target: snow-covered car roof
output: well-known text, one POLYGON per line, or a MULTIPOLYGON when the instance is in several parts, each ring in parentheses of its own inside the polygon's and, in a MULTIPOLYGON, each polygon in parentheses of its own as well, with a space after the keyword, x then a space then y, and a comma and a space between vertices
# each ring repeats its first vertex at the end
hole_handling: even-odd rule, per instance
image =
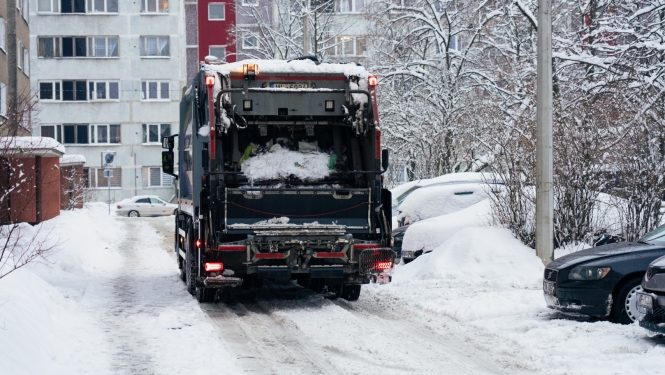
POLYGON ((399 207, 400 212, 399 219, 404 219, 405 223, 413 223, 433 217, 444 215, 464 209, 488 198, 487 189, 487 185, 483 183, 458 183, 446 185, 437 185, 413 191, 403 202, 399 207))

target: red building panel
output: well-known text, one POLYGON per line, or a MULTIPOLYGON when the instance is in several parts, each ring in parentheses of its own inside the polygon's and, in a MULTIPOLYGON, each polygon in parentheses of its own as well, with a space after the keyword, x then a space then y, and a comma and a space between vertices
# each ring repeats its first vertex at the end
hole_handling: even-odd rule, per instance
POLYGON ((234 28, 235 28, 236 16, 235 2, 226 0, 198 0, 198 41, 199 61, 203 61, 208 54, 211 46, 223 46, 226 48, 227 62, 236 62, 235 56, 236 50, 234 28), (220 19, 220 7, 223 7, 223 19, 220 19))

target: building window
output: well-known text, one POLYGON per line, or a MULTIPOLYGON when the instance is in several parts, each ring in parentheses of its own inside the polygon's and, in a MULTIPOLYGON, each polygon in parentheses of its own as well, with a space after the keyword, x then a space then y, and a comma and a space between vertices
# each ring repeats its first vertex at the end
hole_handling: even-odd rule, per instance
POLYGON ((61 13, 85 13, 86 9, 85 8, 85 0, 61 0, 61 13))
MULTIPOLYGON (((109 170, 113 171, 113 177, 110 178, 110 187, 114 188, 118 188, 122 187, 122 168, 110 168, 106 170, 109 170)), ((98 168, 96 170, 96 179, 98 188, 105 188, 109 186, 109 179, 104 177, 104 169, 98 168)))
POLYGON ((30 73, 30 59, 29 52, 27 49, 23 48, 23 73, 27 76, 29 77, 30 73))
POLYGON ((141 0, 141 12, 146 13, 169 13, 169 0, 141 0))
POLYGON ((64 136, 64 144, 89 144, 89 128, 88 124, 63 124, 64 136))
POLYGON ((60 0, 38 0, 38 12, 51 13, 58 13, 59 11, 59 6, 60 0))
MULTIPOLYGON (((317 13, 335 13, 335 4, 336 4, 335 0, 310 0, 310 10, 317 13)), ((343 2, 346 0, 340 0, 343 2)))
POLYGON ((61 57, 118 57, 118 37, 38 37, 38 57, 46 58, 61 57))
POLYGON ((38 57, 46 58, 61 57, 60 42, 60 38, 56 37, 38 37, 38 57))
POLYGON ((88 86, 89 100, 119 100, 119 81, 88 81, 88 86))
POLYGON ((161 167, 146 167, 145 170, 147 177, 148 187, 167 187, 171 186, 172 182, 172 178, 170 175, 163 173, 161 167))
POLYGON ((224 46, 210 46, 209 49, 209 55, 215 56, 219 61, 225 61, 226 57, 226 47, 224 46))
POLYGON ((7 104, 6 100, 7 90, 7 86, 4 84, 0 82, 0 115, 5 116, 6 116, 7 112, 7 104))
POLYGON ((356 37, 343 36, 341 37, 337 37, 335 47, 331 52, 335 55, 340 56, 364 56, 366 53, 366 38, 356 37))
POLYGON ((143 124, 143 144, 161 144, 161 139, 171 135, 171 124, 143 124))
POLYGON ((223 3, 209 3, 208 6, 208 20, 225 20, 225 4, 223 3))
POLYGON ((89 37, 87 43, 88 41, 88 57, 118 57, 118 37, 89 37))
POLYGON ((257 6, 258 4, 258 0, 242 0, 242 6, 257 6))
POLYGON ((365 0, 341 0, 340 3, 340 12, 360 12, 364 11, 365 7, 365 0))
POLYGON ((141 57, 169 57, 169 36, 146 36, 144 37, 140 37, 141 57))
POLYGON ((103 144, 121 144, 120 125, 116 124, 102 124, 100 125, 90 125, 90 143, 103 144))
POLYGON ((22 69, 21 61, 22 53, 22 43, 17 37, 16 47, 17 45, 17 51, 16 49, 17 55, 16 57, 17 61, 17 67, 20 69, 22 69))
POLYGON ((141 99, 144 100, 170 100, 170 85, 169 81, 141 81, 142 94, 141 99))
POLYGON ((6 33, 5 20, 2 18, 0 18, 0 49, 1 49, 6 52, 6 47, 5 43, 6 39, 6 33))
POLYGON ((39 100, 61 100, 61 81, 52 81, 48 82, 39 82, 39 100))
POLYGON ((29 23, 29 0, 21 0, 17 0, 17 5, 22 1, 23 5, 21 11, 22 16, 26 22, 27 23, 29 23))
POLYGON ((48 137, 52 138, 56 140, 60 143, 62 143, 62 125, 43 125, 45 126, 41 126, 41 136, 44 137, 48 137))
POLYGON ((118 0, 87 0, 87 13, 118 13, 118 0))
POLYGON ((258 47, 258 38, 253 34, 249 33, 245 33, 243 36, 242 41, 242 48, 245 49, 257 49, 258 47))
POLYGON ((62 101, 86 101, 88 96, 87 95, 86 81, 78 81, 62 80, 62 101))

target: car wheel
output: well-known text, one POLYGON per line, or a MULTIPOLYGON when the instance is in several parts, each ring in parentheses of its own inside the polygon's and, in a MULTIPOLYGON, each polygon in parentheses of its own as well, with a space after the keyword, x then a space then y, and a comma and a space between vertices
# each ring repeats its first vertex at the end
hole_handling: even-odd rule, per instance
POLYGON ((630 324, 639 318, 640 314, 637 307, 637 292, 641 291, 641 278, 633 278, 623 284, 616 295, 613 303, 611 315, 614 322, 622 324, 630 324))
POLYGON ((133 210, 128 213, 128 217, 139 217, 140 215, 138 211, 133 210))

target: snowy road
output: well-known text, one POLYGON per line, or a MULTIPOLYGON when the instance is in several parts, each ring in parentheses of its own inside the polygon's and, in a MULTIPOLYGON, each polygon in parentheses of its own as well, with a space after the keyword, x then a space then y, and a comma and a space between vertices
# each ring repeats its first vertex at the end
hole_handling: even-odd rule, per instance
POLYGON ((212 304, 199 304, 186 290, 179 276, 172 249, 173 217, 128 219, 109 216, 104 205, 93 205, 83 211, 63 212, 60 218, 47 222, 45 228, 58 235, 62 245, 50 264, 34 264, 0 281, 0 372, 11 374, 208 374, 212 373, 324 375, 349 374, 642 374, 665 368, 665 337, 652 337, 636 324, 625 326, 589 319, 574 319, 547 309, 541 294, 542 265, 532 251, 519 243, 508 231, 498 228, 465 228, 434 252, 396 269, 391 285, 365 285, 357 302, 326 298, 292 283, 266 283, 259 291, 245 292, 212 304))

